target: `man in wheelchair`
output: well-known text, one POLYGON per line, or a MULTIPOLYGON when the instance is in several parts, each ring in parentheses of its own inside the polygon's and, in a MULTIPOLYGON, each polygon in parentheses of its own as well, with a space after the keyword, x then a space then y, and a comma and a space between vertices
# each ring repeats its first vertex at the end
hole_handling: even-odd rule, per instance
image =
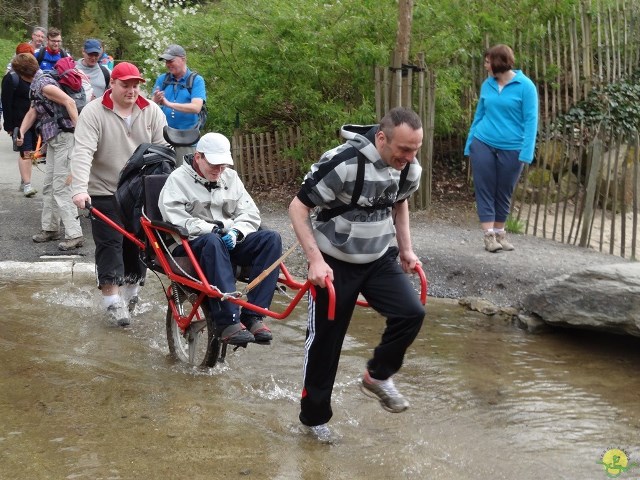
MULTIPOLYGON (((282 246, 280 235, 274 231, 259 229, 261 222, 259 210, 235 171, 227 167, 233 165, 229 140, 221 133, 207 133, 198 141, 195 154, 185 155, 185 162, 170 175, 160 193, 159 207, 164 220, 187 230, 189 237, 189 243, 208 281, 223 293, 235 292, 235 266, 250 266, 249 281, 255 279, 281 256, 282 246)), ((272 339, 272 333, 264 322, 263 316, 247 308, 240 310, 238 305, 218 298, 209 298, 211 314, 215 320, 216 332, 222 341, 234 345, 250 343, 269 343, 272 339)), ((274 270, 248 294, 248 303, 269 309, 275 290, 279 269, 274 270)), ((172 253, 176 256, 185 255, 183 245, 177 245, 172 253)))

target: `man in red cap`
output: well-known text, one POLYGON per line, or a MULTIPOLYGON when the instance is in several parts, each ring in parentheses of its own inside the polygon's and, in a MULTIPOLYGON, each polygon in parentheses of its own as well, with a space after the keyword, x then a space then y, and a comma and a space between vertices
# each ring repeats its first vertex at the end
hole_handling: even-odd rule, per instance
MULTIPOLYGON (((75 142, 71 163, 72 184, 71 189, 73 201, 78 208, 85 208, 89 202, 118 224, 122 225, 114 206, 114 197, 120 172, 136 148, 142 143, 166 144, 163 138, 163 127, 168 123, 159 106, 140 95, 140 84, 145 82, 137 67, 131 63, 123 62, 115 66, 111 75, 110 87, 101 98, 87 104, 84 108, 75 130, 75 142)), ((130 315, 138 301, 138 289, 145 276, 146 271, 139 259, 137 247, 112 228, 101 221, 92 219, 92 233, 96 248, 95 256, 97 268, 98 284, 103 296, 103 304, 111 318, 121 326, 130 325, 130 315)))

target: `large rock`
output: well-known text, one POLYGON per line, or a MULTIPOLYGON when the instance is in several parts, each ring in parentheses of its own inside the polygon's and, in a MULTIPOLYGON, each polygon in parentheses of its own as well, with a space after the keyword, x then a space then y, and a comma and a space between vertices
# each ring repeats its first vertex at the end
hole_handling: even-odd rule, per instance
POLYGON ((578 272, 557 277, 542 284, 524 298, 523 305, 525 309, 537 315, 551 325, 601 330, 616 333, 640 336, 640 263, 625 263, 592 267, 578 272))

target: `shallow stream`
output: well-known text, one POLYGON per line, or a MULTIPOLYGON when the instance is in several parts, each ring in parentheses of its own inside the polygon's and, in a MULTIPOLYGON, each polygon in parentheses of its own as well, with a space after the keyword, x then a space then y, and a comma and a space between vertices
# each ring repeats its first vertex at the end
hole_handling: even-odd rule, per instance
MULTIPOLYGON (((429 300, 427 320, 395 383, 411 402, 411 408, 403 414, 389 414, 358 390, 358 379, 383 327, 383 320, 368 309, 358 309, 346 340, 334 393, 334 416, 331 425, 338 439, 331 445, 318 444, 301 432, 297 421, 306 316, 306 300, 284 321, 271 323, 275 339, 271 346, 250 345, 248 349, 229 352, 226 363, 209 370, 199 370, 174 362, 168 356, 164 319, 166 307, 160 283, 154 278, 143 291, 143 302, 129 329, 111 326, 102 315, 95 287, 42 281, 28 284, 0 283, 0 428, 0 477, 10 479, 331 479, 608 479, 601 461, 606 450, 623 449, 630 462, 640 462, 640 340, 573 331, 531 336, 508 323, 465 310, 451 302, 429 300)), ((640 478, 639 467, 621 474, 619 478, 640 478)), ((280 299, 273 309, 281 311, 287 299, 280 299)))

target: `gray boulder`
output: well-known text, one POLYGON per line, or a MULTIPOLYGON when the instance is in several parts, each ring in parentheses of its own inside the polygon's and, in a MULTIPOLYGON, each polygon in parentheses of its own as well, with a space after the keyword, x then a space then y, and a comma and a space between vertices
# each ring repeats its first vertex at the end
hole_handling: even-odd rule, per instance
POLYGON ((524 298, 523 305, 524 309, 537 315, 545 322, 554 326, 573 327, 606 331, 614 333, 640 336, 640 263, 623 263, 591 267, 584 270, 554 278, 540 285, 524 298))

